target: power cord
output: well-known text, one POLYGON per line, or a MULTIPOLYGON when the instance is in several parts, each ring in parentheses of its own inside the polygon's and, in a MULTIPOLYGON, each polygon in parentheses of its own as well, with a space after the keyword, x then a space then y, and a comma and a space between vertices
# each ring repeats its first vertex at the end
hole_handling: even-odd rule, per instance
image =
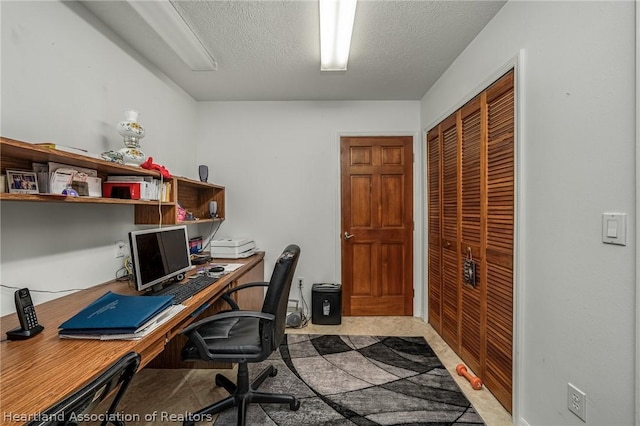
POLYGON ((116 271, 116 276, 115 281, 131 281, 133 275, 132 262, 130 256, 126 256, 124 260, 124 264, 121 268, 116 271))
POLYGON ((304 298, 302 288, 302 280, 299 280, 299 291, 302 305, 301 322, 300 326, 296 328, 303 328, 307 326, 310 319, 307 314, 308 310, 308 306, 304 298))
POLYGON ((220 228, 222 223, 221 221, 217 221, 212 223, 211 226, 209 233, 210 236, 207 242, 203 245, 201 249, 198 253, 202 253, 210 244, 213 239, 220 228), (216 231, 213 231, 213 227, 217 222, 217 226, 215 230, 216 231))
MULTIPOLYGON (((80 288, 76 288, 61 290, 54 291, 52 290, 36 290, 29 288, 29 291, 33 293, 35 292, 38 293, 51 293, 51 294, 68 292, 85 290, 86 289, 80 288)), ((25 287, 17 287, 1 284, 0 283, 0 287, 2 287, 10 289, 20 290, 21 289, 25 287)))
POLYGON ((162 173, 160 173, 160 181, 158 199, 158 206, 159 222, 159 226, 157 227, 161 228, 162 226, 162 221, 163 217, 162 212, 162 201, 164 190, 164 184, 163 177, 164 177, 162 173))

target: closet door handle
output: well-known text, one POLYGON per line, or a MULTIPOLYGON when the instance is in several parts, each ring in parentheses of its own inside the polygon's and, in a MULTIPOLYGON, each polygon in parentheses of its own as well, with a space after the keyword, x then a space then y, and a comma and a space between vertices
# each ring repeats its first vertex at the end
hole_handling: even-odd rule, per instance
POLYGON ((354 235, 349 233, 346 230, 344 233, 344 239, 347 240, 348 240, 354 237, 354 235))

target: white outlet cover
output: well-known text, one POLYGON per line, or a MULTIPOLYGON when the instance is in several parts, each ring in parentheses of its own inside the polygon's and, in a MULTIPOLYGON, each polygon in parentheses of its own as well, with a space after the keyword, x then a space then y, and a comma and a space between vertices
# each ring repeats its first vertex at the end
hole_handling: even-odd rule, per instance
POLYGON ((118 258, 124 257, 126 253, 126 245, 124 241, 116 241, 115 244, 115 249, 116 253, 115 257, 118 258))
POLYGON ((567 405, 568 409, 586 423, 586 405, 587 403, 586 394, 570 383, 568 383, 567 394, 567 405))

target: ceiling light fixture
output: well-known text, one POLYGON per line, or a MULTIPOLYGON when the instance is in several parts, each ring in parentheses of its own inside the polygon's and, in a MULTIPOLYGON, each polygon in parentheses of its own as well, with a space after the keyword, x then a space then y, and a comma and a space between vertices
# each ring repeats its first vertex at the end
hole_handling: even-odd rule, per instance
POLYGON ((321 54, 321 71, 345 71, 347 68, 357 0, 319 0, 320 28, 321 54))
POLYGON ((178 12, 173 4, 169 0, 153 1, 137 1, 129 0, 128 2, 131 6, 171 48, 182 60, 186 64, 194 71, 213 71, 217 70, 217 63, 210 53, 208 52, 189 26, 178 12))

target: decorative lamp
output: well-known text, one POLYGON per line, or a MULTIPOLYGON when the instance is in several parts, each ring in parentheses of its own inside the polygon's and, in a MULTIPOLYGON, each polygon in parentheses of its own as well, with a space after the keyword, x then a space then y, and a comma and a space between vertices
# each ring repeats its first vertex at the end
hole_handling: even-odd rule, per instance
POLYGON ((143 126, 138 123, 139 112, 132 110, 125 110, 125 120, 118 123, 117 127, 118 133, 124 137, 124 142, 125 148, 120 149, 118 152, 122 154, 124 163, 126 165, 139 166, 145 161, 145 155, 140 149, 139 140, 145 136, 145 130, 143 126))

